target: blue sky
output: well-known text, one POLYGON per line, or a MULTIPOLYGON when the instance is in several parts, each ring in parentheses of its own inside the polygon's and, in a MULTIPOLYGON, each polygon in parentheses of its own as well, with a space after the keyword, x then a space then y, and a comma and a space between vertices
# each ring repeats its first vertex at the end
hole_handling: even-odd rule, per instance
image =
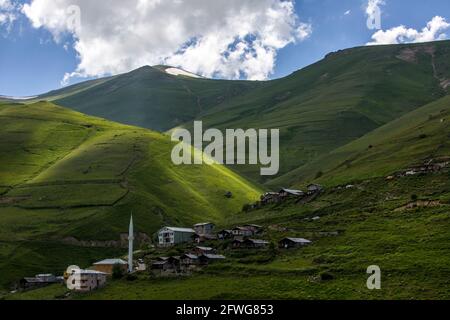
MULTIPOLYGON (((55 38, 56 30, 49 28, 34 28, 29 19, 22 14, 16 14, 16 20, 10 24, 6 23, 0 24, 0 95, 17 96, 27 96, 45 92, 61 87, 61 82, 65 74, 74 72, 79 67, 80 61, 73 46, 74 39, 66 34, 56 43, 55 38)), ((271 78, 278 78, 289 74, 322 58, 329 52, 351 47, 364 45, 371 41, 371 37, 378 30, 368 30, 366 23, 367 19, 366 10, 368 0, 296 0, 295 11, 301 22, 312 26, 312 31, 307 39, 296 41, 276 50, 277 54, 271 78)), ((382 31, 402 25, 420 31, 434 17, 438 15, 450 21, 450 2, 446 0, 385 0, 385 4, 380 7, 382 11, 382 31)), ((94 68, 90 67, 89 71, 84 72, 84 77, 75 76, 70 79, 70 84, 93 77, 94 68)), ((108 69, 107 65, 99 73, 124 71, 133 64, 126 64, 120 69, 108 69)), ((441 32, 450 35, 450 28, 441 32)), ((20 0, 21 4, 31 2, 20 0)), ((153 43, 149 48, 156 49, 153 43)), ((174 58, 168 61, 178 61, 174 58)), ((244 70, 239 66, 237 70, 244 70)))

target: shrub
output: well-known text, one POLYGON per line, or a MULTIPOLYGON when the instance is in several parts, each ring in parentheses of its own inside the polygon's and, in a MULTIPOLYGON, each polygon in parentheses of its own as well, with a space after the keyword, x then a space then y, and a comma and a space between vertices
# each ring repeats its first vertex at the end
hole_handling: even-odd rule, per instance
POLYGON ((115 279, 119 279, 123 278, 124 274, 123 268, 119 264, 115 264, 112 271, 112 278, 115 279))
POLYGON ((335 279, 335 277, 332 273, 325 271, 320 274, 320 277, 321 281, 330 281, 335 279))
POLYGON ((418 196, 416 194, 412 194, 414 195, 411 195, 411 200, 415 202, 416 201, 418 200, 418 196))
POLYGON ((129 274, 126 276, 126 280, 129 281, 134 281, 138 279, 138 277, 134 274, 129 274))

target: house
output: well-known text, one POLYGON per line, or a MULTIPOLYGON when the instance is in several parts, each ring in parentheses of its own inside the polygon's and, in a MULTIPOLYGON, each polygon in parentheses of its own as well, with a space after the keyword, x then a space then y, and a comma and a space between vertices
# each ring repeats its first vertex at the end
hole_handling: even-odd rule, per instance
POLYGON ((92 268, 94 270, 105 273, 109 275, 112 275, 115 266, 118 265, 124 273, 126 273, 128 269, 128 263, 125 261, 121 259, 106 259, 95 263, 94 264, 92 268))
POLYGON ((242 246, 246 248, 263 248, 267 247, 270 243, 271 242, 263 240, 257 239, 246 239, 245 241, 244 239, 242 246))
POLYGON ((243 237, 247 237, 255 235, 254 234, 253 230, 249 228, 241 226, 240 228, 239 226, 234 228, 233 227, 232 232, 233 236, 243 237))
POLYGON ((232 247, 235 248, 244 248, 248 249, 255 248, 262 248, 267 247, 270 243, 271 242, 263 240, 255 239, 244 239, 246 240, 240 239, 235 239, 232 244, 232 247))
POLYGON ((23 289, 27 289, 43 287, 56 283, 59 283, 63 281, 63 279, 52 274, 39 274, 34 277, 26 277, 20 280, 19 285, 19 287, 23 289))
POLYGON ((209 235, 213 234, 213 231, 215 227, 216 226, 212 223, 207 222, 205 223, 201 223, 194 225, 194 229, 197 234, 200 235, 209 235))
POLYGON ((157 258, 157 260, 153 262, 151 266, 151 270, 154 274, 158 274, 160 275, 165 274, 169 275, 170 274, 178 273, 180 271, 181 265, 181 257, 177 256, 174 256, 170 257, 163 257, 157 258))
POLYGON ((281 189, 279 192, 279 196, 282 198, 297 197, 301 197, 305 195, 305 193, 304 192, 300 190, 288 189, 281 189))
POLYGON ((204 254, 200 256, 199 255, 199 260, 200 264, 204 265, 217 262, 222 261, 226 259, 226 257, 222 255, 210 254, 204 254))
POLYGON ((199 258, 197 255, 193 254, 185 254, 180 257, 180 262, 181 266, 186 267, 194 266, 199 264, 199 258))
POLYGON ((106 283, 108 274, 99 271, 93 270, 85 270, 80 269, 76 270, 73 270, 69 277, 67 281, 69 282, 67 285, 70 290, 81 292, 89 292, 97 289, 103 287, 106 283))
POLYGON ((142 259, 138 259, 137 264, 136 271, 137 271, 141 272, 146 271, 147 267, 147 266, 144 260, 142 259))
POLYGON ((221 230, 219 233, 218 231, 217 238, 221 240, 230 239, 233 237, 233 231, 231 230, 221 230))
POLYGON ((208 234, 195 234, 193 237, 195 243, 202 243, 208 241, 212 241, 217 240, 217 236, 216 235, 208 234))
POLYGON ((195 255, 199 256, 203 254, 215 254, 216 252, 216 250, 210 247, 206 247, 198 246, 192 250, 192 253, 197 254, 195 255))
POLYGON ((277 203, 280 201, 280 197, 279 193, 273 192, 267 192, 261 196, 261 203, 264 205, 270 204, 277 203))
POLYGON ((252 234, 257 234, 262 232, 263 228, 262 226, 254 224, 247 224, 245 225, 244 226, 244 227, 249 229, 254 233, 252 234))
POLYGON ((311 241, 306 239, 300 238, 283 238, 279 243, 279 247, 282 248, 286 248, 284 249, 291 248, 300 247, 308 245, 312 243, 311 241))
POLYGON ((308 194, 312 194, 320 192, 324 189, 323 188, 321 185, 315 184, 311 184, 307 186, 308 194))
POLYGON ((161 261, 156 261, 152 263, 151 268, 152 271, 166 271, 170 269, 173 269, 173 266, 169 264, 168 260, 159 260, 161 261))
POLYGON ((167 227, 163 227, 158 233, 159 246, 164 247, 172 246, 178 244, 191 242, 194 240, 195 230, 189 228, 167 227))

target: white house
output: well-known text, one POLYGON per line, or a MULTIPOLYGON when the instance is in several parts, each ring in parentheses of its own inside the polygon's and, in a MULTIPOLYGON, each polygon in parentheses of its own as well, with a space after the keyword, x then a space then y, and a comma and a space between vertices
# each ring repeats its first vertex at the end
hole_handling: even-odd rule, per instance
POLYGON ((163 227, 158 233, 158 237, 159 245, 165 247, 188 242, 193 242, 193 240, 195 233, 194 229, 189 228, 167 227, 163 227))
POLYGON ((67 280, 67 287, 71 290, 82 292, 89 292, 97 289, 103 287, 106 283, 108 274, 99 271, 93 270, 74 269, 69 276, 67 280))

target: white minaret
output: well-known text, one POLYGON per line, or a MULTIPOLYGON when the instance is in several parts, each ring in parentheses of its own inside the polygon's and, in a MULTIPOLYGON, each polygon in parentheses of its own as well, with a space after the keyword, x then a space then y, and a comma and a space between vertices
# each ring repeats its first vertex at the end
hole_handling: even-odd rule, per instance
POLYGON ((133 272, 133 248, 134 234, 133 221, 133 217, 131 214, 129 229, 129 234, 128 238, 129 242, 128 264, 128 269, 129 273, 133 272))

